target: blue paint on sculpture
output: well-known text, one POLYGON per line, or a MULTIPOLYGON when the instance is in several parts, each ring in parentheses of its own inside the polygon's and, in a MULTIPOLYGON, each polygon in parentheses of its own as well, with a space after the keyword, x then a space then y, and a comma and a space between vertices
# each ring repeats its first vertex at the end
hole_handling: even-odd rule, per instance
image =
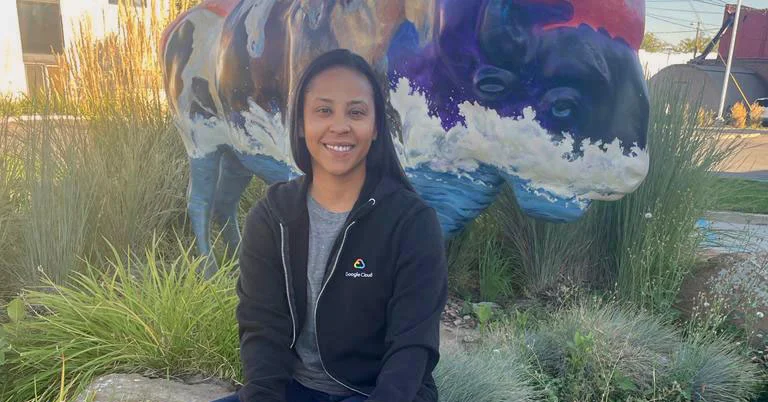
POLYGON ((172 110, 193 165, 188 208, 201 252, 209 253, 209 220, 226 225, 225 237, 234 248, 239 242, 239 231, 234 220, 238 199, 253 174, 270 183, 291 178, 299 173, 292 163, 286 128, 290 89, 307 63, 320 54, 341 46, 362 55, 388 79, 390 104, 399 114, 403 130, 394 138, 401 162, 420 195, 437 210, 446 236, 454 234, 488 207, 505 183, 511 185, 521 209, 530 216, 563 222, 579 219, 593 199, 615 200, 636 189, 649 169, 645 148, 649 109, 645 81, 636 55, 644 30, 644 0, 208 0, 183 15, 167 29, 162 44, 166 84, 172 110))

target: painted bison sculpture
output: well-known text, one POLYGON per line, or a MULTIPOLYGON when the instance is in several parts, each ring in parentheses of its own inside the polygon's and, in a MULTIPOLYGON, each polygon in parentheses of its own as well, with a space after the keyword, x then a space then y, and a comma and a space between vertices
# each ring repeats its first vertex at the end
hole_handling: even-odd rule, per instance
POLYGON ((645 149, 649 110, 647 88, 637 54, 644 32, 644 0, 208 0, 183 14, 164 31, 161 50, 166 92, 191 163, 188 210, 200 253, 210 253, 210 225, 213 220, 223 225, 225 240, 234 248, 240 240, 236 209, 242 193, 254 175, 269 183, 287 180, 301 174, 292 162, 286 127, 292 88, 305 65, 315 57, 334 48, 347 48, 365 57, 388 83, 389 101, 401 128, 393 133, 400 160, 410 180, 425 201, 437 210, 446 237, 454 234, 491 204, 505 183, 510 185, 522 210, 530 216, 563 223, 580 218, 592 200, 616 200, 636 189, 647 175, 649 158, 645 149))

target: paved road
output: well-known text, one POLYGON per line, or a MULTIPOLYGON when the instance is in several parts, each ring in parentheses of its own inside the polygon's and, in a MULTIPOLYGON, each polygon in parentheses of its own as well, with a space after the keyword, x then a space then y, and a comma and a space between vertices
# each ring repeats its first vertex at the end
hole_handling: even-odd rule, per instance
POLYGON ((713 212, 698 222, 698 226, 705 232, 704 248, 720 252, 734 252, 761 253, 768 252, 768 215, 748 214, 729 212, 713 212))
MULTIPOLYGON (((743 142, 743 147, 741 151, 729 159, 724 165, 722 171, 718 174, 723 177, 751 180, 764 181, 768 182, 768 135, 761 135, 737 140, 743 142)), ((723 138, 720 142, 725 147, 733 141, 732 139, 723 138)))
MULTIPOLYGON (((760 170, 758 171, 736 172, 719 172, 718 175, 722 177, 729 178, 760 181, 768 182, 768 170, 760 170)), ((768 158, 768 155, 765 156, 768 158)))

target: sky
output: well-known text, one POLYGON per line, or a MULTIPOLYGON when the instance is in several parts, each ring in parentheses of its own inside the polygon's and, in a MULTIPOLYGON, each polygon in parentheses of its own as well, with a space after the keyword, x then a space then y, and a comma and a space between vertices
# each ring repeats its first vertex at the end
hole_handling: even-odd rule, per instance
MULTIPOLYGON (((682 39, 695 37, 697 21, 701 21, 705 36, 711 37, 718 31, 722 23, 725 3, 736 4, 736 0, 646 0, 646 32, 654 32, 662 39, 672 44, 676 44, 682 39)), ((743 0, 743 5, 761 9, 768 8, 768 0, 743 0)))

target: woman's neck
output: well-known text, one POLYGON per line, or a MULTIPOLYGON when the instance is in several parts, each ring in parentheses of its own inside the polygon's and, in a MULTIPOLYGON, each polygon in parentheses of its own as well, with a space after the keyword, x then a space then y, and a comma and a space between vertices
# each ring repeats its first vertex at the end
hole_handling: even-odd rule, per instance
POLYGON ((360 169, 356 172, 352 172, 347 176, 336 176, 320 171, 313 175, 310 191, 311 195, 317 203, 327 210, 333 212, 347 212, 352 209, 359 196, 366 178, 366 173, 365 169, 360 169))

